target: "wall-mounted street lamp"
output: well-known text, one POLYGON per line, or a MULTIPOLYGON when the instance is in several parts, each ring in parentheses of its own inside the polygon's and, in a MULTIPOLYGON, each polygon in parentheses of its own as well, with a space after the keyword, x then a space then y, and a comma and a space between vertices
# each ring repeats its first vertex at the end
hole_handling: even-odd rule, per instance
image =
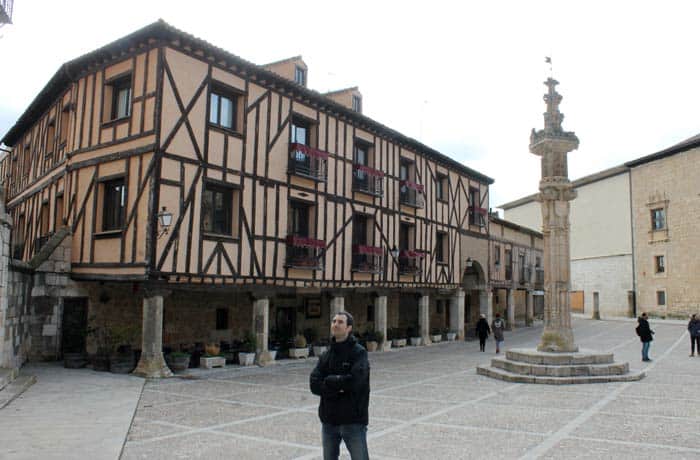
POLYGON ((172 213, 167 211, 167 207, 163 206, 162 211, 157 214, 158 221, 159 225, 158 238, 159 238, 168 233, 170 226, 172 222, 172 213))
POLYGON ((400 251, 396 248, 395 244, 389 252, 394 259, 396 259, 399 257, 400 251))
POLYGON ((468 257, 466 261, 466 268, 471 268, 473 264, 471 257, 468 257))

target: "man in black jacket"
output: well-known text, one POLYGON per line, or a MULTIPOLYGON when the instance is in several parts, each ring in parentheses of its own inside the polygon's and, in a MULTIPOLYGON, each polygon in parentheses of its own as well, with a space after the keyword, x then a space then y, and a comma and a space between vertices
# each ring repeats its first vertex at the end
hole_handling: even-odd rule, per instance
POLYGON ((322 425, 322 439, 324 460, 335 460, 339 459, 340 441, 344 441, 352 460, 369 460, 366 436, 368 420, 369 392, 369 366, 366 350, 359 344, 352 334, 353 316, 344 310, 334 316, 331 325, 332 336, 330 349, 322 355, 310 376, 310 387, 313 394, 320 396, 319 415, 322 425))
POLYGON ((651 330, 648 321, 648 317, 646 313, 642 313, 642 314, 638 319, 638 325, 636 329, 637 335, 639 336, 642 343, 642 360, 647 362, 651 360, 648 355, 651 342, 653 338, 654 331, 651 330))

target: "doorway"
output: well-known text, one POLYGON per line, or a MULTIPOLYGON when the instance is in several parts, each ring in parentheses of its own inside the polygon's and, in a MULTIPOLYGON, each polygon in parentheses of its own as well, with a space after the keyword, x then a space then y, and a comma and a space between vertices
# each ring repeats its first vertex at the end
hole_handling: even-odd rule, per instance
POLYGON ((86 349, 87 317, 87 313, 88 305, 87 298, 63 298, 62 332, 61 353, 84 353, 86 349))

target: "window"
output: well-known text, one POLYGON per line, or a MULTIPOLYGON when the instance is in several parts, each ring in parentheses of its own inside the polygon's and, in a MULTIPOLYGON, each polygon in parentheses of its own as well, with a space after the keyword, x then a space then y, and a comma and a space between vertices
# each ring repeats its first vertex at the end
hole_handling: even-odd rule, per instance
POLYGON ((399 179, 402 180, 409 180, 409 175, 411 163, 408 161, 401 160, 400 165, 400 170, 399 179))
POLYGON ((295 66, 295 82, 300 85, 305 86, 306 86, 306 70, 301 67, 297 66, 295 66))
POLYGON ((52 154, 54 150, 55 134, 55 122, 51 122, 48 126, 47 132, 46 147, 45 153, 48 155, 52 154))
POLYGON ((399 250, 408 250, 410 247, 410 241, 411 225, 403 223, 401 223, 399 231, 399 250))
POLYGON ((446 233, 438 232, 436 235, 436 261, 440 263, 446 263, 448 258, 446 258, 448 251, 448 238, 446 233))
POLYGON ((48 235, 50 226, 49 217, 49 205, 48 201, 43 203, 41 207, 40 222, 40 236, 44 236, 48 235))
POLYGON ((666 223, 665 208, 657 208, 651 210, 651 216, 652 230, 656 231, 657 230, 662 230, 666 228, 666 223))
POLYGON ((228 329, 228 308, 216 308, 216 330, 224 330, 228 329))
POLYGON ((353 217, 353 234, 352 238, 355 245, 367 245, 368 219, 367 215, 361 214, 355 214, 353 217))
POLYGON ((103 222, 102 231, 121 230, 124 224, 124 220, 126 207, 126 187, 124 177, 103 182, 103 189, 104 204, 103 209, 103 222))
POLYGON ((60 121, 60 135, 59 140, 60 144, 64 144, 67 140, 68 136, 69 120, 70 110, 67 108, 61 112, 60 121))
POLYGON ((63 225, 63 194, 56 196, 55 213, 55 219, 54 226, 55 230, 60 229, 63 225))
POLYGON ((504 253, 505 261, 505 279, 507 280, 511 280, 512 278, 512 253, 510 249, 505 249, 504 253))
POLYGON ((499 266, 501 262, 501 249, 499 245, 496 245, 494 249, 494 264, 497 266, 499 266))
POLYGON ((360 96, 354 95, 352 97, 352 110, 356 112, 361 113, 362 111, 362 100, 360 96))
POLYGON ((309 205, 296 201, 291 201, 290 203, 289 212, 288 233, 297 236, 309 237, 309 205))
POLYGON ((232 228, 233 189, 222 186, 211 184, 206 184, 203 198, 202 209, 202 223, 203 231, 223 235, 233 235, 232 228))
POLYGON ((666 298, 665 291, 657 291, 656 293, 657 301, 657 305, 660 306, 665 306, 666 304, 666 298))
POLYGON ((110 84, 112 94, 111 105, 111 120, 114 120, 129 117, 131 113, 131 76, 126 76, 114 81, 110 84))
POLYGON ((436 183, 436 199, 443 201, 447 201, 448 197, 448 180, 447 176, 438 173, 436 183))
POLYGON ((238 96, 230 93, 226 94, 226 92, 219 88, 213 88, 210 94, 210 107, 209 122, 214 125, 231 130, 237 130, 238 100, 238 96))
POLYGON ((291 127, 291 135, 290 142, 305 145, 310 147, 311 135, 310 137, 311 129, 309 123, 303 120, 297 119, 293 119, 291 127))
POLYGON ((665 259, 663 255, 658 255, 660 256, 655 256, 655 273, 659 274, 665 272, 665 259))

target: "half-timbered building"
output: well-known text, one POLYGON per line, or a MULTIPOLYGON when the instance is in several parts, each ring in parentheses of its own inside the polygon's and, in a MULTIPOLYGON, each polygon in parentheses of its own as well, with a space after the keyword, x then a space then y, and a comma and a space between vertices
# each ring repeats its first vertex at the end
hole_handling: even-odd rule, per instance
POLYGON ((52 269, 66 275, 54 308, 41 318, 55 340, 41 339, 47 328, 39 327, 30 339, 43 343, 42 356, 60 355, 81 325, 137 325, 141 332, 133 345, 143 348, 137 373, 152 376, 167 374, 160 347, 179 348, 212 341, 232 342, 254 331, 260 363, 268 359, 268 342, 287 340, 308 328, 325 335, 331 314, 345 308, 355 316, 357 331, 415 327, 426 341, 435 328, 464 332, 465 310, 475 317, 485 308, 488 259, 488 192, 492 179, 362 114, 362 96, 356 87, 323 95, 306 87, 307 68, 300 56, 260 67, 160 21, 63 65, 2 140, 11 150, 0 163, 8 212, 12 222, 12 254, 17 265, 37 266, 31 262, 57 248, 65 248, 52 269))

